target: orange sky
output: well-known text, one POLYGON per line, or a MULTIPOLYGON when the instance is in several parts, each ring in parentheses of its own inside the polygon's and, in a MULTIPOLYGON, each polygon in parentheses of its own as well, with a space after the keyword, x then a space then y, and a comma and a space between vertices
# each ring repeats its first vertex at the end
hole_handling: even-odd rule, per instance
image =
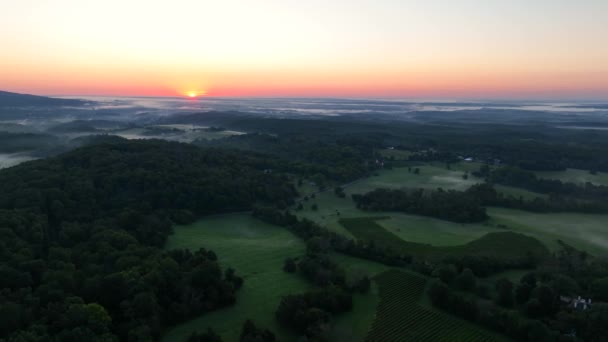
POLYGON ((475 0, 445 1, 382 0, 320 1, 269 0, 251 1, 240 0, 211 1, 201 0, 151 1, 135 0, 127 1, 24 0, 0 3, 0 89, 5 90, 48 95, 121 95, 174 96, 195 92, 212 96, 301 96, 439 98, 532 98, 607 99, 608 92, 608 1, 592 0, 581 1, 553 0, 522 1, 475 0))

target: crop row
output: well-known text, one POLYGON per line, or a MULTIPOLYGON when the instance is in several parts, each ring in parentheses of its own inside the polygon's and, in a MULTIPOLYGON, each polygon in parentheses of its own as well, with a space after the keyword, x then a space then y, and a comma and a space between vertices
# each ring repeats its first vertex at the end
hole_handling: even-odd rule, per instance
POLYGON ((426 286, 426 278, 397 270, 391 270, 381 274, 375 279, 379 287, 379 292, 381 299, 377 309, 376 318, 367 337, 367 342, 408 341, 470 341, 479 342, 495 340, 492 336, 472 325, 448 315, 421 306, 419 302, 426 286))

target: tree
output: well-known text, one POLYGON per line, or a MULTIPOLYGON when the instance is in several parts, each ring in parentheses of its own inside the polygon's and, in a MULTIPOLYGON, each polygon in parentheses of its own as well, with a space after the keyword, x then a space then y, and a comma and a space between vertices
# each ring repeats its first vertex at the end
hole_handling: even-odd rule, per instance
POLYGON ((518 304, 522 304, 527 303, 530 298, 531 293, 533 289, 528 283, 519 283, 515 290, 515 299, 518 304))
POLYGON ((210 327, 206 332, 202 333, 194 332, 190 335, 187 341, 188 342, 222 342, 222 341, 221 337, 214 332, 210 327))
POLYGON ((346 195, 342 187, 339 186, 334 188, 334 193, 340 198, 344 198, 346 195))
POLYGON ((430 298, 433 305, 442 308, 446 308, 449 304, 450 295, 448 286, 440 280, 434 280, 429 287, 428 293, 430 298))
POLYGON ((497 292, 495 300, 497 304, 506 307, 513 307, 513 286, 512 282, 505 278, 501 278, 496 283, 496 288, 497 292))
POLYGON ((580 293, 580 288, 577 283, 574 279, 566 275, 562 274, 555 274, 551 283, 551 288, 555 290, 558 295, 567 296, 573 296, 580 293))
POLYGON ((593 282, 591 287, 594 299, 596 300, 603 301, 608 301, 608 277, 598 279, 594 281, 593 282))
POLYGON ((468 268, 465 268, 455 279, 455 285, 458 289, 468 291, 475 289, 476 283, 476 279, 474 274, 472 270, 468 268))
POLYGON ((296 262, 291 258, 286 258, 284 264, 283 269, 285 272, 292 273, 296 272, 297 267, 296 266, 296 262))
POLYGON ((440 278, 443 282, 447 284, 451 283, 457 274, 457 270, 455 266, 452 264, 443 264, 439 266, 433 271, 433 276, 436 277, 440 278))
POLYGON ((240 337, 240 342, 272 342, 276 341, 275 335, 270 331, 266 329, 261 329, 257 327, 252 321, 248 319, 243 325, 240 337))

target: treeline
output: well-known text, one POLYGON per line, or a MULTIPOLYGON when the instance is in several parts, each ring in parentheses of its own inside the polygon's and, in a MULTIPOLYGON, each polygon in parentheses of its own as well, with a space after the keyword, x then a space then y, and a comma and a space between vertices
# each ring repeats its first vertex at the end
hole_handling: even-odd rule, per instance
POLYGON ((608 264, 605 260, 594 258, 560 241, 561 249, 538 266, 535 270, 525 274, 515 283, 505 278, 495 281, 493 291, 483 282, 476 281, 475 274, 469 269, 463 269, 451 264, 444 264, 436 268, 432 275, 437 278, 429 288, 428 293, 433 305, 520 341, 603 341, 608 331, 608 306, 605 302, 608 291, 608 264), (574 300, 580 296, 587 301, 575 308, 574 300))
MULTIPOLYGON (((273 342, 277 341, 276 337, 270 330, 261 328, 255 325, 254 321, 247 319, 243 325, 239 338, 239 342, 273 342)), ((192 333, 188 338, 186 342, 223 342, 222 338, 210 328, 208 330, 202 333, 196 332, 192 333)))
POLYGON ((552 330, 540 320, 530 319, 523 317, 517 313, 503 309, 493 305, 486 305, 482 307, 473 296, 460 293, 449 288, 446 284, 441 281, 435 281, 429 286, 428 294, 433 305, 460 317, 510 337, 518 341, 527 341, 531 342, 542 341, 565 341, 579 341, 576 337, 562 334, 557 331, 552 330))
POLYGON ((283 297, 276 312, 276 317, 280 324, 289 328, 299 334, 318 340, 328 331, 331 315, 342 313, 352 310, 352 296, 340 289, 335 287, 327 287, 320 290, 297 295, 290 295, 283 297))
POLYGON ((201 146, 209 146, 254 151, 272 155, 288 161, 289 171, 315 180, 316 183, 323 184, 330 182, 348 182, 367 175, 380 166, 375 163, 374 149, 382 145, 380 139, 361 136, 328 136, 318 132, 307 134, 300 132, 293 132, 293 134, 283 134, 275 135, 255 133, 233 136, 213 141, 201 140, 194 142, 201 146))
POLYGON ((412 256, 386 248, 378 246, 372 243, 365 241, 349 239, 339 234, 330 231, 314 222, 304 218, 300 220, 294 215, 290 213, 267 207, 256 207, 252 213, 253 216, 265 222, 284 227, 291 231, 292 233, 306 241, 317 241, 327 247, 338 252, 353 256, 378 262, 392 266, 404 266, 412 263, 412 256))
POLYGON ((562 196, 549 196, 546 198, 537 197, 530 200, 525 200, 521 197, 516 197, 512 195, 506 195, 497 191, 490 183, 481 183, 472 186, 466 192, 472 196, 478 198, 481 204, 487 206, 495 206, 522 210, 534 212, 563 212, 604 213, 608 212, 608 205, 605 201, 583 200, 562 196))
POLYGON ((517 187, 540 193, 547 194, 592 200, 604 200, 608 198, 608 186, 596 185, 591 183, 587 183, 580 185, 573 183, 563 182, 559 180, 546 179, 540 178, 533 172, 510 166, 498 168, 494 170, 490 170, 489 166, 483 164, 473 175, 484 178, 490 183, 499 184, 517 187))
POLYGON ((83 148, 54 158, 26 163, 0 172, 0 260, 0 337, 12 340, 145 340, 158 339, 166 327, 211 310, 234 303, 235 292, 244 281, 231 270, 221 270, 214 252, 202 249, 196 252, 161 250, 174 222, 190 222, 200 215, 253 208, 256 203, 268 203, 279 207, 291 203, 295 190, 287 178, 278 173, 264 174, 270 162, 263 158, 219 150, 204 150, 190 145, 157 141, 122 141, 83 148))
POLYGON ((496 190, 491 183, 480 183, 472 186, 465 191, 448 190, 402 189, 377 189, 365 194, 353 194, 352 198, 359 209, 373 211, 398 211, 417 215, 433 217, 453 222, 464 223, 482 222, 488 218, 484 206, 494 206, 536 212, 563 212, 604 213, 608 212, 608 202, 601 200, 589 200, 573 198, 568 196, 551 195, 545 198, 539 197, 528 200, 511 195, 506 195, 496 190))
POLYGON ((433 217, 450 221, 462 223, 479 222, 486 220, 488 217, 484 208, 478 198, 466 192, 451 190, 446 191, 441 189, 433 190, 416 189, 406 190, 377 189, 362 195, 353 193, 352 198, 359 209, 374 211, 398 211, 413 214, 433 217))

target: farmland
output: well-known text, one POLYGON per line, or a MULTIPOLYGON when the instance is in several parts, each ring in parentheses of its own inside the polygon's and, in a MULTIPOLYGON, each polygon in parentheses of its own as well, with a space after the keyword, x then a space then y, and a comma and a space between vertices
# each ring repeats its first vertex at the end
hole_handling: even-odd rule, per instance
POLYGON ((372 342, 389 341, 499 341, 503 339, 472 324, 444 313, 423 306, 420 302, 426 286, 426 277, 395 270, 382 273, 374 279, 379 286, 380 302, 377 309, 376 318, 368 335, 366 341, 372 342))
POLYGON ((217 253, 223 268, 232 267, 245 280, 242 288, 237 293, 237 304, 231 307, 209 313, 174 328, 164 337, 164 341, 184 341, 194 330, 203 331, 211 327, 228 342, 236 340, 243 322, 248 318, 255 319, 256 324, 273 330, 281 340, 289 341, 294 338, 289 332, 281 329, 274 318, 274 312, 282 296, 306 291, 310 287, 303 278, 286 273, 282 269, 283 262, 286 257, 294 257, 304 254, 304 243, 284 229, 258 221, 245 214, 215 216, 203 219, 191 225, 176 227, 174 235, 170 237, 167 248, 187 248, 195 250, 201 247, 210 249, 217 253))
POLYGON ((341 219, 340 223, 350 232, 359 239, 369 241, 393 250, 420 257, 438 259, 448 256, 477 255, 482 256, 499 256, 505 259, 513 259, 525 257, 529 252, 542 257, 547 254, 547 250, 538 240, 524 235, 511 232, 496 232, 487 234, 477 239, 462 245, 452 246, 434 246, 430 244, 416 243, 404 240, 383 228, 378 222, 386 217, 364 217, 352 219, 341 219))
MULTIPOLYGON (((223 268, 233 267, 245 281, 242 289, 237 292, 237 302, 234 306, 209 313, 175 327, 164 336, 163 341, 182 341, 195 331, 203 331, 211 326, 226 342, 238 339, 239 329, 233 329, 241 326, 246 319, 251 318, 259 325, 270 329, 283 341, 293 341, 298 338, 277 324, 274 313, 282 296, 304 292, 312 288, 301 276, 286 273, 282 269, 284 258, 302 256, 305 251, 304 244, 285 229, 258 221, 245 214, 232 214, 208 217, 190 225, 176 227, 174 235, 170 237, 166 249, 183 248, 195 250, 201 247, 210 249, 217 253, 223 268)), ((374 285, 368 294, 355 294, 353 298, 355 309, 337 317, 331 335, 337 338, 362 342, 375 316, 375 309, 379 301, 377 287, 374 285)), ((364 274, 372 277, 390 268, 381 264, 340 254, 331 254, 332 260, 344 268, 348 275, 364 274)))
POLYGON ((579 184, 583 184, 589 182, 598 185, 604 185, 608 186, 608 173, 600 173, 592 174, 586 170, 572 169, 568 169, 564 171, 539 171, 535 172, 538 177, 548 179, 553 179, 560 180, 563 182, 569 182, 579 184))
POLYGON ((558 248, 557 240, 560 239, 575 247, 597 255, 608 255, 608 232, 605 231, 608 224, 608 215, 601 215, 574 213, 555 213, 547 214, 524 212, 524 211, 499 208, 489 208, 488 211, 494 222, 505 225, 510 230, 524 233, 528 235, 534 236, 543 241, 549 248, 554 249, 558 248))

